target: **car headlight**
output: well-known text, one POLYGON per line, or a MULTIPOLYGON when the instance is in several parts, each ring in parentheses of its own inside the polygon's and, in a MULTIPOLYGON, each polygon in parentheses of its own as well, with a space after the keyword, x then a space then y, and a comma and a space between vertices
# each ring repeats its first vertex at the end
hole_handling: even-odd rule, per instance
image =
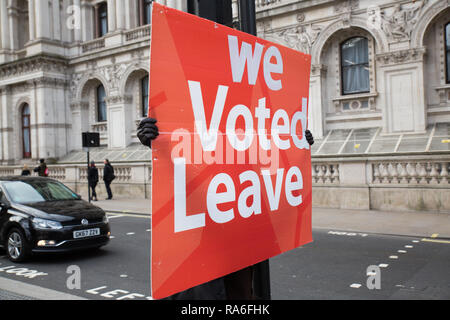
POLYGON ((60 222, 55 221, 38 218, 34 218, 32 222, 34 227, 38 229, 51 229, 55 230, 62 229, 63 227, 60 222))
POLYGON ((103 221, 102 219, 103 223, 107 224, 108 222, 109 224, 109 220, 106 214, 103 216, 103 221))

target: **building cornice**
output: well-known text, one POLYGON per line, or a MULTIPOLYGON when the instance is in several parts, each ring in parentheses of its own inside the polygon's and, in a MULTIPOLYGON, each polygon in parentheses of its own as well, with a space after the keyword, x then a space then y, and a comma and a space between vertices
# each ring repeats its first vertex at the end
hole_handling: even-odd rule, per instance
POLYGON ((11 62, 5 63, 0 65, 0 80, 6 79, 12 77, 16 77, 20 75, 27 74, 38 71, 44 72, 48 72, 65 73, 68 67, 67 59, 59 57, 46 55, 35 55, 37 56, 28 57, 18 60, 11 62))

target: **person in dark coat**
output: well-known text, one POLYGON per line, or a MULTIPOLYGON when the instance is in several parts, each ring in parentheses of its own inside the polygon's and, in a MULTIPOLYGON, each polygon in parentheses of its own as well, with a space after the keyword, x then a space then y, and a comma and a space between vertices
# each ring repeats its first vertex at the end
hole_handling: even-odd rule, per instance
POLYGON ((47 166, 45 162, 45 159, 40 159, 40 163, 38 167, 34 168, 34 170, 33 171, 38 173, 39 176, 48 177, 48 170, 47 166))
MULTIPOLYGON (((247 300, 270 299, 269 259, 257 264, 202 284, 165 298, 167 300, 247 300)), ((151 148, 151 141, 157 138, 160 133, 156 124, 158 120, 151 118, 145 118, 138 124, 137 136, 142 144, 151 148)), ((311 146, 314 142, 312 134, 309 130, 305 130, 305 137, 311 146)))
POLYGON ((99 178, 98 174, 98 170, 96 166, 94 161, 91 161, 90 166, 88 170, 88 183, 89 187, 92 191, 92 198, 94 201, 98 201, 97 196, 95 189, 97 185, 99 178))
POLYGON ((110 163, 108 159, 105 159, 104 161, 105 167, 104 165, 103 178, 108 196, 109 197, 105 199, 107 200, 111 200, 113 196, 112 193, 110 186, 113 180, 115 179, 114 170, 113 166, 110 163))
POLYGON ((22 176, 27 176, 31 175, 31 172, 28 167, 27 164, 24 164, 23 169, 21 173, 22 176))

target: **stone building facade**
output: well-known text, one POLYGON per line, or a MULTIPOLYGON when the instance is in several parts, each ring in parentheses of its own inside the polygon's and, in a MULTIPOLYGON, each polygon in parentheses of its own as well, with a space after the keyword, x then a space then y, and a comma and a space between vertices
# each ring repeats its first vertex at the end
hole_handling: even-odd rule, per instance
MULTIPOLYGON (((258 36, 312 55, 309 126, 317 141, 312 151, 313 161, 314 205, 329 207, 450 211, 449 175, 450 151, 450 69, 450 0, 255 0, 258 36)), ((1 0, 0 5, 0 174, 17 173, 23 163, 33 163, 40 158, 50 159, 53 176, 84 191, 85 180, 84 156, 81 145, 81 131, 95 131, 100 133, 102 147, 93 153, 94 159, 113 158, 120 170, 116 188, 146 197, 149 193, 151 171, 149 151, 139 147, 136 135, 136 124, 145 116, 149 65, 151 23, 149 15, 150 0, 1 0)), ((186 12, 188 0, 163 0, 156 1, 186 12)), ((233 0, 233 11, 237 26, 238 3, 233 0)))

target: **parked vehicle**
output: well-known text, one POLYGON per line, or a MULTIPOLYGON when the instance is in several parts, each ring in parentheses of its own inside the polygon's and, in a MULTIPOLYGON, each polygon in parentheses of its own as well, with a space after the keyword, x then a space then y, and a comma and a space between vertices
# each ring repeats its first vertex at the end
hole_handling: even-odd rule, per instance
POLYGON ((110 237, 110 228, 107 216, 103 210, 85 201, 78 195, 63 184, 53 179, 42 177, 16 176, 14 177, 0 177, 0 245, 5 248, 9 259, 14 262, 22 262, 28 259, 32 253, 49 252, 63 252, 91 248, 98 248, 107 244, 110 237))

